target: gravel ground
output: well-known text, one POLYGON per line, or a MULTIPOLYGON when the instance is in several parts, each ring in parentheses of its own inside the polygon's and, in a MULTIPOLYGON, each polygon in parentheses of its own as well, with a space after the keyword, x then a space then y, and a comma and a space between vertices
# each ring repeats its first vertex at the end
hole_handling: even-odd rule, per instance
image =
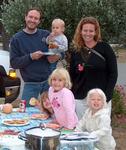
POLYGON ((116 150, 125 150, 126 148, 126 128, 115 127, 117 128, 113 128, 113 135, 116 141, 116 150))

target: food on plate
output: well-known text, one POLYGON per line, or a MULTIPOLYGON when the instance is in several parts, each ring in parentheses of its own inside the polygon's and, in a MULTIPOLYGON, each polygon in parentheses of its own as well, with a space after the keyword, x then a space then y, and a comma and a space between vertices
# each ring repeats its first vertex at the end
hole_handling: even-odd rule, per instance
POLYGON ((30 105, 35 106, 38 104, 38 100, 36 98, 32 97, 29 102, 30 105))
POLYGON ((20 133, 18 131, 10 130, 5 130, 0 132, 0 136, 7 135, 18 135, 20 133))
POLYGON ((49 49, 59 48, 58 47, 58 45, 56 43, 52 42, 50 42, 49 45, 49 49))
POLYGON ((3 123, 3 124, 10 125, 24 125, 28 123, 28 119, 6 119, 8 120, 4 120, 3 123))
POLYGON ((12 112, 13 108, 12 104, 8 103, 7 103, 3 105, 3 110, 2 108, 3 113, 4 113, 8 114, 12 112))
POLYGON ((46 127, 53 129, 59 129, 60 127, 60 125, 56 123, 50 123, 46 124, 46 127))
POLYGON ((50 117, 49 116, 48 114, 32 114, 31 119, 40 119, 44 120, 50 117))

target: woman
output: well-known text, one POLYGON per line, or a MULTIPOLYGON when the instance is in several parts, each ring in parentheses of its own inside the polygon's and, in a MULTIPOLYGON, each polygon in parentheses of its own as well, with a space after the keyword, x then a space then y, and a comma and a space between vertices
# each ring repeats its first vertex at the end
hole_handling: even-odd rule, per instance
POLYGON ((111 104, 111 102, 113 90, 117 80, 117 63, 115 54, 110 45, 105 42, 101 41, 100 27, 98 22, 96 18, 92 17, 84 17, 86 18, 82 18, 77 27, 75 33, 73 41, 73 48, 71 52, 70 69, 69 69, 72 82, 73 83, 72 90, 74 94, 76 101, 76 110, 79 118, 81 118, 87 107, 86 101, 85 98, 89 90, 95 88, 99 88, 103 90, 106 95, 107 99, 107 102, 111 104))

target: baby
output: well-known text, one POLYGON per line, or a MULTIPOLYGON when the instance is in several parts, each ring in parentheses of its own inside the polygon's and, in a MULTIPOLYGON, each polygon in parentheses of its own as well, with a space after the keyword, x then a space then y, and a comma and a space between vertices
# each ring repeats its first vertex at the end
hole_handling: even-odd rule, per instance
POLYGON ((68 47, 68 41, 65 35, 64 34, 65 28, 65 24, 63 20, 61 19, 54 19, 52 23, 52 31, 50 35, 48 36, 46 40, 49 45, 49 51, 50 51, 55 54, 61 54, 59 53, 63 52, 67 51, 68 47))
MULTIPOLYGON (((63 56, 64 56, 66 50, 67 52, 68 48, 68 42, 67 38, 64 34, 65 28, 65 24, 63 20, 61 19, 54 19, 52 22, 52 30, 51 34, 47 37, 46 41, 49 46, 49 52, 55 55, 60 55, 61 59, 62 57, 63 56)), ((52 67, 51 71, 53 71, 56 67, 57 63, 54 63, 50 66, 52 67)))

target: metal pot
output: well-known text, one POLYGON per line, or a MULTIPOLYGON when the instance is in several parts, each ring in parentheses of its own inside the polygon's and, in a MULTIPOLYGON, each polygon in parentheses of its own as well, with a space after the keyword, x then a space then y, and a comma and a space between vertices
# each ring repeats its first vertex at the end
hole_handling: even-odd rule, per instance
POLYGON ((33 127, 35 128, 31 128, 25 131, 25 136, 26 140, 25 138, 26 143, 25 141, 25 146, 27 149, 28 150, 58 150, 60 146, 60 131, 55 130, 48 128, 43 129, 39 127, 33 127))

